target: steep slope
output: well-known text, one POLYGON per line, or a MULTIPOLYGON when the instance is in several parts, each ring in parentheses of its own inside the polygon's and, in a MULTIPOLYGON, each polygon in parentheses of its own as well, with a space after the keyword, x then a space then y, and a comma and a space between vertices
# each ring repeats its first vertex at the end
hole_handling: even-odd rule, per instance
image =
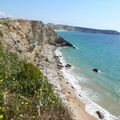
MULTIPOLYGON (((62 38, 57 35, 51 28, 38 21, 18 20, 9 20, 3 19, 5 20, 0 20, 0 68, 1 66, 0 73, 0 119, 11 120, 24 120, 28 119, 35 120, 56 120, 60 119, 65 120, 72 120, 67 110, 63 106, 60 99, 57 98, 52 90, 51 84, 57 80, 53 77, 50 78, 46 73, 47 70, 51 70, 50 65, 56 67, 57 62, 53 59, 54 55, 54 51, 56 48, 56 46, 69 46, 74 47, 62 38), (47 75, 48 79, 43 75, 47 75)), ((55 74, 57 72, 51 71, 55 74)))

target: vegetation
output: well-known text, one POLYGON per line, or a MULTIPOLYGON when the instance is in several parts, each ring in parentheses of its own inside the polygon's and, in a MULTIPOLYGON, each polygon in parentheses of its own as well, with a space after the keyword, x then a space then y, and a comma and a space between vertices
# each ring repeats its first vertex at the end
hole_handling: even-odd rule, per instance
POLYGON ((37 67, 32 64, 25 62, 27 61, 20 60, 15 54, 8 52, 0 43, 0 120, 71 120, 71 118, 68 112, 62 104, 59 98, 56 97, 53 92, 51 87, 46 78, 37 67))

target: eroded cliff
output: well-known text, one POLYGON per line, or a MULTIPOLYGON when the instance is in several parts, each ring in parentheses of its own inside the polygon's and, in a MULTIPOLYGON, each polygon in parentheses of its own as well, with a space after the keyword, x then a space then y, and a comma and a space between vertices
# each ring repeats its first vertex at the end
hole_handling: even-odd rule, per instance
POLYGON ((34 60, 38 55, 39 57, 41 56, 40 53, 41 52, 44 45, 47 44, 51 44, 57 46, 73 46, 62 38, 60 37, 48 26, 39 21, 33 21, 35 20, 30 21, 26 20, 17 20, 1 19, 0 22, 0 42, 4 44, 10 51, 15 52, 23 58, 26 58, 31 61, 35 61, 34 60))

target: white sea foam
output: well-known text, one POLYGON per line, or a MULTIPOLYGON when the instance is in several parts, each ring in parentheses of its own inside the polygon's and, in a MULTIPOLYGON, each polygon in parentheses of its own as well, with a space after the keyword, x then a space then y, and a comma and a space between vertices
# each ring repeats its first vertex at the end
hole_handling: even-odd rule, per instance
POLYGON ((72 45, 76 48, 74 49, 80 49, 75 45, 74 44, 72 45))
MULTIPOLYGON (((85 109, 88 113, 94 116, 99 119, 97 113, 96 115, 96 111, 100 111, 104 116, 104 119, 102 120, 120 120, 120 118, 118 118, 112 115, 107 111, 94 102, 89 98, 85 95, 84 91, 82 91, 80 85, 79 85, 77 80, 76 79, 72 73, 71 75, 71 69, 67 70, 65 69, 67 68, 63 67, 62 71, 65 78, 67 78, 72 85, 76 88, 76 94, 78 97, 80 93, 81 94, 80 101, 81 99, 84 104, 85 102, 85 107, 86 105, 85 109)), ((60 61, 63 65, 64 67, 66 64, 66 62, 63 57, 61 52, 60 51, 61 48, 57 48, 59 49, 56 49, 55 53, 57 56, 61 56, 59 57, 60 61)))

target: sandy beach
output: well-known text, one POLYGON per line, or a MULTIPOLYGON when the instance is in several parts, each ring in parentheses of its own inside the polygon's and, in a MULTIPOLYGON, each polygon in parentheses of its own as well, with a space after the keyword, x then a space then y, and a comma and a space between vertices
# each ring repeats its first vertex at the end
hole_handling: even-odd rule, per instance
POLYGON ((43 46, 43 50, 41 54, 44 56, 39 65, 39 66, 42 71, 48 78, 52 86, 55 93, 58 94, 63 101, 66 105, 67 106, 69 111, 70 111, 70 114, 72 114, 74 119, 77 120, 96 120, 98 119, 92 116, 88 113, 87 113, 85 109, 85 105, 80 99, 81 95, 79 94, 77 97, 76 92, 76 91, 74 87, 73 87, 68 79, 65 79, 65 78, 62 71, 62 66, 59 60, 59 57, 55 55, 55 53, 56 47, 51 45, 46 44, 46 45, 43 46))

